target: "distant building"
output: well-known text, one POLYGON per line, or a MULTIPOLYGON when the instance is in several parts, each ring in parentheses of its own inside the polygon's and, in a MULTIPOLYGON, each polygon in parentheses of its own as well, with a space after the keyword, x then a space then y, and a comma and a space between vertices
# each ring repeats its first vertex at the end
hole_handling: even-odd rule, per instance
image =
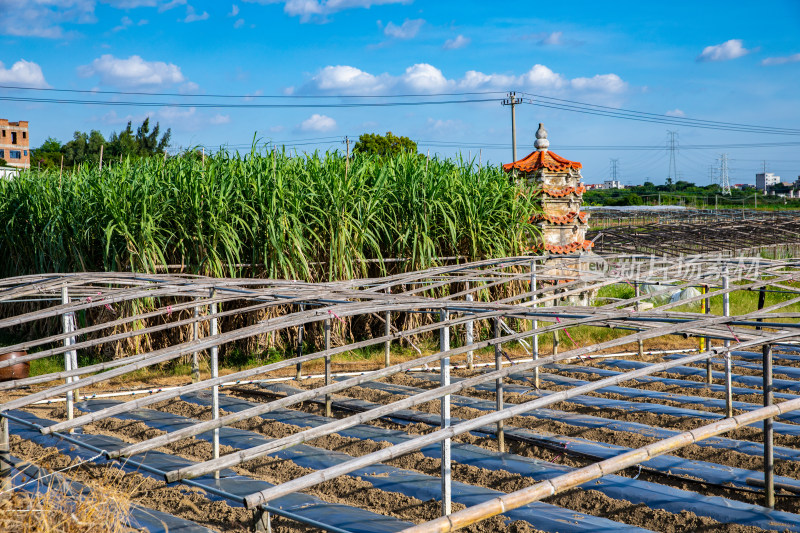
POLYGON ((756 173, 756 189, 766 192, 768 191, 770 187, 774 186, 780 183, 780 177, 772 173, 763 172, 765 173, 756 173))
POLYGON ((605 180, 603 183, 602 188, 605 189, 623 189, 624 187, 622 183, 620 181, 616 180, 605 180))
POLYGON ((10 122, 6 119, 0 119, 0 158, 4 159, 9 166, 20 168, 30 168, 28 125, 28 121, 10 122))

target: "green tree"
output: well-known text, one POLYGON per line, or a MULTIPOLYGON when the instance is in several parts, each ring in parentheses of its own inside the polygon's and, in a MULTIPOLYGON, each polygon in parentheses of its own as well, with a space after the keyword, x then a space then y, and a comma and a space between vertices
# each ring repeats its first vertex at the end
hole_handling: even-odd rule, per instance
POLYGON ((396 136, 391 132, 387 132, 385 136, 377 134, 362 134, 354 146, 353 152, 373 155, 377 155, 383 157, 397 155, 402 152, 406 152, 417 153, 417 144, 409 138, 404 136, 396 136))
POLYGON ((63 147, 59 141, 52 137, 48 137, 41 146, 30 151, 30 157, 31 165, 41 168, 51 168, 60 166, 63 153, 63 147))
POLYGON ((115 158, 123 156, 133 155, 137 153, 137 145, 133 130, 131 120, 127 124, 126 128, 119 133, 113 132, 109 138, 108 147, 108 151, 109 155, 115 158))
POLYGON ((163 152, 165 148, 169 145, 171 134, 170 128, 165 133, 159 141, 160 126, 157 122, 151 132, 148 117, 137 130, 135 139, 136 141, 138 154, 144 156, 154 155, 163 152))

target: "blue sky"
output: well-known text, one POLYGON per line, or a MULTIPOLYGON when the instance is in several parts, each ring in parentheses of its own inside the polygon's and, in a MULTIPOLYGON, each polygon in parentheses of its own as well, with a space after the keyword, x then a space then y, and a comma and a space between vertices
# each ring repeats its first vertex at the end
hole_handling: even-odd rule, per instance
POLYGON ((0 0, 0 14, 5 22, 0 31, 0 85, 146 93, 141 96, 0 89, 0 96, 136 102, 142 105, 89 105, 5 100, 0 116, 13 120, 29 120, 32 146, 51 136, 66 142, 75 130, 120 131, 129 119, 139 124, 146 115, 173 130, 173 149, 201 145, 215 151, 220 145, 247 151, 254 137, 306 150, 343 149, 343 137, 388 130, 418 140, 421 151, 453 156, 459 152, 496 163, 511 161, 510 109, 499 104, 506 90, 523 92, 527 102, 517 107, 518 157, 530 152, 538 121, 547 125, 553 152, 583 163, 587 183, 609 178, 610 160, 617 158, 619 177, 627 183, 664 182, 668 174, 667 130, 678 131, 677 171, 682 178, 705 184, 720 153, 728 153, 732 183, 751 182, 763 164, 789 182, 800 176, 800 134, 770 134, 775 128, 800 129, 800 3, 795 0, 752 2, 587 2, 555 3, 405 0, 244 0, 205 2, 193 0, 0 0), (622 119, 547 107, 548 97, 669 117, 697 119, 768 127, 768 131, 728 131, 622 119), (387 107, 219 108, 200 106, 213 102, 239 105, 347 103, 447 100, 481 99, 485 102, 387 107), (185 107, 155 107, 155 102, 178 103, 185 107), (237 98, 211 98, 207 95, 229 95, 237 98), (749 146, 789 142, 785 146, 749 146))

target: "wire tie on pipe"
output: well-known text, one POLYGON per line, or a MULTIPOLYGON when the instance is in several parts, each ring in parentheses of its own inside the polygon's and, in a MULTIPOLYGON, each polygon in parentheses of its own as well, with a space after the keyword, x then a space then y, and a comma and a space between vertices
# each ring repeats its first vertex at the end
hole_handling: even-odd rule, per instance
POLYGON ((345 324, 345 322, 344 320, 329 309, 328 312, 328 314, 333 316, 334 318, 338 320, 343 324, 345 324))
MULTIPOLYGON (((581 348, 581 347, 572 337, 566 328, 562 328, 562 329, 570 340, 575 346, 577 348, 581 348)), ((556 319, 557 323, 561 323, 560 319, 556 315, 555 319, 556 319)), ((579 355, 579 359, 583 362, 583 357, 579 355)), ((587 359, 591 359, 591 357, 587 355, 587 359)))
POLYGON ((640 475, 642 472, 642 466, 640 463, 638 466, 638 471, 636 475, 631 479, 635 480, 638 479, 640 475))
POLYGON ((733 336, 737 343, 741 344, 741 342, 740 340, 733 331, 730 325, 728 324, 726 324, 727 327, 733 336))

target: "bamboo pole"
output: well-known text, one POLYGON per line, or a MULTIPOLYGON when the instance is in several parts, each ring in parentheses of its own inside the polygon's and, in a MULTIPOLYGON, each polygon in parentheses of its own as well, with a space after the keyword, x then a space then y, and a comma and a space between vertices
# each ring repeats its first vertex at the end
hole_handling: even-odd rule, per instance
MULTIPOLYGON (((569 399, 574 396, 586 393, 625 381, 650 374, 652 368, 659 372, 708 357, 709 353, 705 352, 677 360, 656 364, 649 367, 605 378, 576 387, 568 391, 561 391, 498 411, 456 424, 401 443, 301 477, 250 495, 245 498, 245 504, 249 508, 293 492, 304 490, 322 482, 377 463, 387 461, 455 436, 528 412, 534 409, 569 399)), ((736 416, 736 419, 748 418, 747 425, 760 419, 748 419, 755 411, 736 416)), ((793 402, 800 408, 800 399, 773 406, 779 408, 793 402)), ((173 481, 186 477, 168 474, 166 480, 173 481)), ((739 347, 763 343, 760 339, 751 343, 742 343, 739 347)), ((721 423, 730 425, 736 423, 734 419, 725 419, 721 423)), ((717 347, 712 350, 717 353, 725 349, 721 347, 717 347)), ((202 470, 197 470, 194 475, 202 475, 202 470)), ((545 361, 553 358, 543 358, 539 361, 545 361)), ((794 335, 786 334, 788 338, 794 335)))
MULTIPOLYGON (((449 354, 436 354, 404 363, 388 369, 383 369, 359 376, 325 387, 301 393, 266 404, 260 405, 238 413, 232 413, 223 417, 217 422, 207 422, 152 439, 126 448, 110 455, 112 457, 138 453, 203 432, 215 427, 236 422, 283 407, 318 397, 329 392, 340 390, 420 365, 465 351, 466 347, 450 350, 449 354)), ((566 353, 559 357, 554 356, 536 361, 520 363, 512 369, 516 372, 521 372, 542 364, 546 364, 630 342, 629 337, 603 342, 591 348, 579 348, 566 353)), ((240 461, 252 459, 271 452, 261 450, 272 450, 272 446, 265 445, 238 454, 240 461), (250 454, 261 453, 252 457, 250 454)), ((493 373, 479 376, 472 381, 460 383, 480 383, 508 375, 513 370, 509 367, 498 374, 493 373)), ((507 342, 529 334, 525 332, 511 335, 479 343, 479 347, 490 346, 498 342, 507 342)), ((658 329, 660 334, 669 334, 678 330, 674 325, 658 329)), ((168 392, 162 394, 159 400, 163 399, 164 394, 178 395, 168 392)), ((713 321, 719 321, 723 317, 714 317, 713 321)), ((440 394, 434 398, 447 394, 440 390, 440 394)), ((642 334, 656 335, 650 332, 642 334)), ((783 336, 793 336, 791 333, 783 336)), ((758 343, 763 341, 758 339, 758 343)))
MULTIPOLYGON (((530 267, 530 293, 531 291, 530 301, 532 307, 538 307, 536 294, 537 288, 537 283, 536 262, 531 260, 530 267)), ((538 334, 534 333, 532 336, 532 356, 534 360, 539 359, 539 349, 538 334)), ((534 367, 534 386, 537 391, 540 387, 539 367, 534 367)), ((539 327, 535 316, 531 321, 531 328, 533 332, 539 327)))
MULTIPOLYGON (((496 405, 497 411, 501 411, 504 405, 503 382, 503 378, 497 378, 495 382, 496 394, 496 405)), ((498 443, 498 449, 501 453, 505 452, 503 421, 498 420, 496 427, 496 435, 498 443)), ((495 363, 495 371, 502 370, 502 347, 500 343, 496 343, 494 347, 495 363)), ((500 337, 500 317, 494 318, 494 336, 496 339, 500 337)))
MULTIPOLYGON (((196 383, 200 381, 199 353, 196 351, 192 353, 191 372, 191 378, 193 383, 196 383)), ((198 341, 199 337, 199 324, 198 320, 200 312, 199 306, 195 305, 193 309, 193 316, 194 322, 192 323, 193 337, 193 341, 198 341)))
MULTIPOLYGON (((731 355, 729 350, 724 353, 725 379, 726 416, 729 418, 733 416, 732 397, 731 355)), ((730 316, 730 297, 729 293, 723 293, 723 316, 727 317, 730 316)), ((724 291, 729 288, 729 277, 726 269, 722 279, 722 286, 724 291)), ((725 339, 724 344, 725 348, 730 347, 730 341, 725 339)))
MULTIPOLYGON (((765 497, 765 506, 772 509, 775 507, 774 477, 773 434, 773 419, 770 417, 764 419, 763 425, 764 429, 764 475, 765 497)), ((766 344, 762 347, 763 359, 763 397, 764 407, 770 407, 773 403, 772 378, 772 345, 766 344)))
MULTIPOLYGON (((74 399, 73 392, 71 389, 66 392, 66 399, 67 419, 71 421, 74 417, 74 399)), ((65 312, 62 316, 62 326, 65 334, 70 334, 72 331, 71 317, 69 312, 65 312)), ((73 370, 72 363, 72 355, 70 350, 64 351, 64 364, 66 372, 73 370)), ((70 303, 69 290, 65 284, 61 290, 62 304, 67 305, 70 303)), ((68 337, 64 339, 64 348, 69 348, 74 342, 74 337, 68 337)), ((73 382, 73 377, 67 377, 65 381, 68 385, 73 382)))
MULTIPOLYGON (((174 348, 158 350, 149 354, 149 359, 86 378, 86 383, 91 384, 113 378, 124 373, 174 358, 189 352, 208 348, 214 344, 247 337, 242 331, 254 328, 257 332, 269 331, 274 328, 262 328, 252 326, 223 336, 222 340, 204 339, 197 342, 187 343, 174 348)), ((77 426, 180 395, 180 391, 166 391, 147 398, 135 400, 80 417, 74 422, 62 422, 41 430, 45 433, 77 426)), ((21 407, 58 395, 70 389, 71 384, 66 384, 1 404, 0 411, 21 407)), ((633 335, 574 350, 550 361, 553 362, 579 356, 626 343, 638 338, 633 335)), ((227 376, 227 380, 245 379, 250 376, 279 369, 293 364, 292 360, 285 360, 227 376)), ((387 374, 381 374, 377 371, 369 374, 373 379, 437 360, 444 355, 436 354, 385 369, 387 374)), ((310 360, 380 342, 386 339, 378 338, 332 349, 328 351, 304 356, 303 360, 310 360)), ((683 329, 686 324, 679 323, 655 328, 638 334, 649 338, 674 333, 683 329)), ((183 393, 200 390, 223 381, 219 378, 183 387, 183 393)), ((495 339, 480 342, 473 346, 451 350, 450 355, 455 355, 471 349, 493 346, 495 339)), ((730 321, 727 317, 715 317, 704 320, 695 321, 693 325, 697 327, 730 321)), ((393 338, 437 328, 436 324, 396 333, 393 338)), ((588 324, 599 321, 603 318, 591 318, 571 321, 569 325, 588 324)), ((286 321, 281 327, 289 327, 306 321, 306 316, 286 321)), ((503 337, 502 342, 508 342, 530 334, 526 332, 503 337)), ((539 328, 538 332, 544 333, 566 325, 562 323, 539 328)), ((490 311, 477 316, 486 319, 497 316, 502 312, 490 311)), ((339 390, 332 384, 330 389, 317 389, 319 395, 339 390)), ((449 324, 454 325, 466 319, 450 319, 449 324)), ((797 298, 776 305, 791 305, 797 298)), ((518 366, 520 371, 526 369, 529 362, 518 366)), ((350 387, 356 383, 347 382, 350 387)), ((308 391, 315 398, 313 391, 308 391)))
POLYGON ((626 453, 550 479, 512 493, 501 496, 452 514, 445 518, 437 519, 403 530, 403 533, 416 533, 449 532, 475 523, 559 493, 656 457, 747 425, 800 408, 800 398, 762 408, 718 421, 645 446, 626 453))
MULTIPOLYGON (((296 353, 296 358, 299 360, 303 355, 304 324, 300 324, 298 327, 298 333, 296 353)), ((302 362, 298 362, 296 365, 296 380, 300 380, 302 377, 302 362)), ((300 304, 300 311, 302 314, 305 310, 305 305, 300 304)))
MULTIPOLYGON (((441 513, 443 517, 452 513, 451 444, 451 440, 447 438, 441 441, 441 466, 442 500, 441 513)), ((450 408, 450 395, 446 394, 441 397, 440 406, 441 428, 445 429, 450 427, 451 423, 450 408)), ((444 388, 450 386, 450 357, 443 357, 440 361, 440 386, 444 388)), ((445 353, 450 351, 449 340, 449 327, 445 325, 440 330, 440 352, 445 353)), ((449 316, 447 310, 441 310, 441 322, 447 322, 449 316)))
MULTIPOLYGON (((331 331, 331 319, 329 318, 324 321, 324 348, 327 353, 330 349, 331 331)), ((324 359, 324 372, 325 376, 324 381, 324 385, 327 386, 331 384, 331 355, 326 355, 324 359)), ((332 418, 331 394, 325 394, 325 417, 332 418)))
MULTIPOLYGON (((471 346, 474 342, 474 321, 470 320, 466 322, 465 339, 466 346, 471 346)), ((466 355, 466 364, 468 370, 473 370, 474 366, 474 350, 469 350, 466 355)), ((465 298, 468 303, 473 301, 473 297, 472 293, 467 293, 465 298)), ((469 290, 469 282, 466 282, 466 290, 469 290)))
MULTIPOLYGON (((211 377, 214 379, 219 377, 218 360, 219 346, 215 344, 210 348, 210 355, 211 377)), ((219 412, 220 408, 219 403, 219 385, 212 386, 212 419, 216 421, 220 416, 219 412)), ((210 323, 210 336, 214 337, 218 336, 218 332, 217 303, 215 302, 210 305, 211 322, 210 323)), ((213 459, 218 459, 220 452, 220 428, 214 428, 213 433, 213 459)), ((215 293, 215 289, 211 288, 208 296, 213 300, 215 293)), ((214 474, 215 479, 219 479, 219 472, 217 469, 214 474)))
MULTIPOLYGON (((384 347, 384 366, 387 367, 391 365, 391 340, 386 340, 384 347)), ((391 311, 386 310, 385 315, 384 333, 387 337, 391 335, 391 311)), ((391 290, 388 287, 386 290, 387 294, 391 294, 391 290)))
MULTIPOLYGON (((712 363, 710 359, 706 361, 706 383, 710 385, 713 383, 712 363)), ((701 311, 705 314, 710 314, 711 311, 710 298, 707 297, 701 300, 701 311)), ((711 346, 709 337, 700 337, 700 341, 704 341, 702 351, 709 349, 711 346)), ((703 294, 708 294, 709 290, 708 285, 703 285, 702 290, 703 294)))
POLYGON ((10 436, 8 419, 4 417, 0 417, 0 499, 10 496, 12 488, 10 456, 10 436))
MULTIPOLYGON (((641 295, 641 288, 640 283, 637 279, 635 282, 635 297, 637 301, 635 305, 635 311, 638 313, 640 309, 639 299, 641 295)), ((640 337, 638 340, 638 355, 640 359, 643 358, 643 341, 640 337)))

